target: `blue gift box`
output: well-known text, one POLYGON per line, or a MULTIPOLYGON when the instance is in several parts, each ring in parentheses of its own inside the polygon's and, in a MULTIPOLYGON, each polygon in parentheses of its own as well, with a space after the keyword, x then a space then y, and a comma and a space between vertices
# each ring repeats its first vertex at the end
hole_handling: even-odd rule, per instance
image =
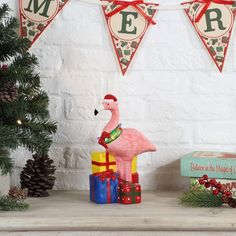
POLYGON ((113 172, 106 171, 101 173, 92 174, 89 176, 90 184, 90 200, 94 202, 99 204, 112 203, 117 203, 118 201, 118 174, 113 172))

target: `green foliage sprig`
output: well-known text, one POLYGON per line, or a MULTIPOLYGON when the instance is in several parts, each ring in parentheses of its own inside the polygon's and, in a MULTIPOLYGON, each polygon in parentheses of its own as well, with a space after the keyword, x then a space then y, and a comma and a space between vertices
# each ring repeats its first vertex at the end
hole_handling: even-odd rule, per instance
POLYGON ((0 211, 18 211, 25 210, 29 208, 29 204, 25 202, 20 202, 16 200, 11 198, 8 196, 0 196, 0 211))
POLYGON ((202 190, 191 190, 187 192, 183 193, 184 194, 180 197, 179 202, 181 205, 191 207, 217 207, 221 206, 224 202, 222 200, 221 196, 217 196, 212 194, 212 192, 206 189, 202 190))

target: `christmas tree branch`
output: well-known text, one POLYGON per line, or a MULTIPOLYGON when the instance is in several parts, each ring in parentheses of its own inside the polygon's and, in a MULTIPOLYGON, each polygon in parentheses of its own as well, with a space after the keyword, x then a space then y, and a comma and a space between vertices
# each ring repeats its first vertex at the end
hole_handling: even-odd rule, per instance
POLYGON ((9 158, 9 151, 2 148, 0 148, 0 174, 7 175, 5 174, 10 173, 13 167, 13 162, 11 158, 9 158))
POLYGON ((0 159, 0 169, 3 169, 4 173, 9 172, 12 167, 12 163, 10 158, 3 150, 11 150, 21 146, 25 147, 33 152, 43 153, 47 153, 52 143, 52 136, 56 131, 56 124, 54 121, 50 121, 48 106, 49 100, 47 93, 41 88, 40 77, 36 69, 38 61, 35 55, 31 54, 28 50, 31 42, 28 39, 20 37, 17 33, 19 22, 15 17, 12 17, 8 14, 10 10, 7 4, 0 5, 0 159))
POLYGON ((10 11, 10 9, 7 4, 3 4, 0 9, 0 19, 1 19, 7 16, 9 11, 10 11))
POLYGON ((3 147, 8 147, 10 149, 15 149, 19 146, 19 142, 17 134, 17 129, 15 127, 5 126, 1 126, 0 124, 0 148, 3 147))

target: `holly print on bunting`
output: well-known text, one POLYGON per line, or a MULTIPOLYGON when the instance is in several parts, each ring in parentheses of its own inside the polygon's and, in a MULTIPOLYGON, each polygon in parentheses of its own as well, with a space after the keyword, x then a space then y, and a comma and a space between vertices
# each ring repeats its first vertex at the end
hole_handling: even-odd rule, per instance
POLYGON ((52 21, 62 9, 68 1, 69 0, 19 0, 20 17, 21 29, 21 36, 29 39, 32 45, 38 38, 46 28, 52 21))
POLYGON ((139 0, 130 2, 124 1, 106 1, 100 0, 106 3, 102 7, 110 34, 112 42, 114 47, 121 71, 123 75, 125 74, 147 30, 151 24, 155 24, 153 18, 156 13, 158 4, 149 3, 145 3, 139 0))
POLYGON ((235 13, 236 6, 234 1, 216 0, 197 0, 197 1, 182 3, 183 5, 187 4, 189 6, 185 11, 189 18, 192 24, 203 43, 207 49, 211 57, 218 68, 220 72, 222 72, 229 44, 234 23, 235 13))

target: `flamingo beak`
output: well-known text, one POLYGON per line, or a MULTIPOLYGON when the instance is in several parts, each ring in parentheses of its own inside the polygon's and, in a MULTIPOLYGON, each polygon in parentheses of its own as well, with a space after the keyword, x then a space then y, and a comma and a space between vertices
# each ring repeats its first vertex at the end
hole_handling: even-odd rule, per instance
POLYGON ((104 110, 104 107, 101 105, 99 105, 94 111, 94 115, 96 116, 100 111, 104 110))
POLYGON ((96 116, 99 112, 96 108, 94 111, 94 115, 96 116))

